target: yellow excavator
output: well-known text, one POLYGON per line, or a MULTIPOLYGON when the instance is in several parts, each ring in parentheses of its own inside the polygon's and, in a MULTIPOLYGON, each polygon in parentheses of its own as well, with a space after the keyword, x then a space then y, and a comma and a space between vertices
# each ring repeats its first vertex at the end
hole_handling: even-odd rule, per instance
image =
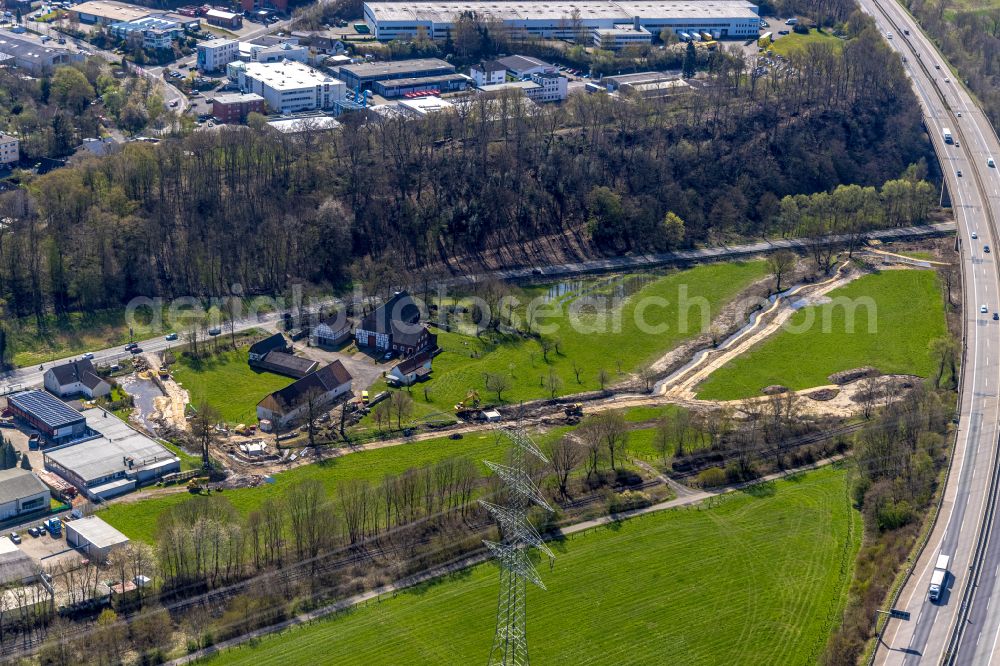
POLYGON ((479 393, 474 389, 469 391, 464 399, 454 406, 455 411, 461 411, 467 409, 477 409, 481 403, 481 399, 479 393))
POLYGON ((582 403, 574 403, 565 407, 564 411, 568 424, 574 424, 579 422, 583 416, 583 407, 582 403))

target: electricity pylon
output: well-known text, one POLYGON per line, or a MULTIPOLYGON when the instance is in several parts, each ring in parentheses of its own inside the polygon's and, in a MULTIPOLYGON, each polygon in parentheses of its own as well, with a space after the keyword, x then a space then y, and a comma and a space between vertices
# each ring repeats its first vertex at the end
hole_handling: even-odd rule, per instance
POLYGON ((485 545, 500 565, 500 583, 497 611, 496 631, 488 666, 525 666, 529 664, 526 630, 526 583, 530 582, 542 589, 546 589, 527 553, 528 548, 536 548, 554 560, 554 555, 528 520, 526 514, 533 503, 548 511, 552 510, 531 479, 526 468, 526 455, 531 455, 544 462, 549 462, 522 429, 505 428, 500 431, 513 443, 510 466, 483 461, 503 482, 506 498, 504 506, 480 500, 480 504, 489 511, 498 524, 501 539, 499 543, 484 540, 485 545))

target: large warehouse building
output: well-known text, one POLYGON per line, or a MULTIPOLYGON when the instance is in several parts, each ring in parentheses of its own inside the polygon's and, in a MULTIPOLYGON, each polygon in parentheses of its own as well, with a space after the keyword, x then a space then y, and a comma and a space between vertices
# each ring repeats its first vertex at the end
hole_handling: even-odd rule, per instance
POLYGON ((130 491, 139 486, 154 482, 165 475, 181 471, 179 458, 160 444, 140 433, 127 424, 99 408, 90 408, 81 413, 91 431, 101 433, 84 441, 46 451, 44 455, 45 468, 54 472, 71 483, 92 500, 107 499, 130 491))
POLYGON ((708 32, 720 38, 750 38, 759 35, 758 7, 742 0, 667 0, 656 2, 618 2, 605 0, 497 2, 471 0, 464 2, 440 2, 419 0, 415 2, 369 2, 364 5, 365 19, 377 39, 385 41, 424 34, 436 40, 446 39, 458 17, 465 13, 472 13, 479 17, 493 17, 502 21, 512 31, 538 37, 571 39, 582 33, 589 42, 594 29, 610 30, 621 24, 637 25, 656 36, 665 29, 677 32, 708 32))
POLYGON ((276 113, 290 113, 301 111, 333 108, 336 102, 343 100, 346 94, 346 86, 343 82, 300 62, 290 61, 284 61, 275 63, 235 63, 243 66, 234 69, 241 91, 245 93, 254 93, 264 98, 269 109, 276 113))

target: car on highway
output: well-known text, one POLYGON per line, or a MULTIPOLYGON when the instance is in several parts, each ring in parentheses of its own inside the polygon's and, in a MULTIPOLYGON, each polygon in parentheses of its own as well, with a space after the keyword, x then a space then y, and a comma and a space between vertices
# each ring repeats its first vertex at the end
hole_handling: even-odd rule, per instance
POLYGON ((131 348, 130 353, 134 355, 135 355, 143 353, 143 352, 142 348, 137 345, 131 348))
POLYGON ((956 173, 957 177, 962 177, 962 172, 961 170, 957 170, 956 173))
POLYGON ((988 313, 988 308, 985 304, 980 306, 980 313, 984 313, 982 314, 988 313))
POLYGON ((124 347, 125 351, 131 351, 135 348, 138 347, 138 344, 134 342, 130 342, 124 347))
POLYGON ((957 117, 962 117, 962 113, 961 112, 957 112, 957 117))
POLYGON ((94 356, 94 354, 89 352, 83 354, 82 358, 86 360, 93 360, 94 356))
POLYGON ((165 338, 166 341, 174 341, 178 340, 178 334, 176 333, 169 333, 165 338))
POLYGON ((989 245, 984 245, 983 251, 985 252, 983 253, 990 253, 990 249, 989 245))
POLYGON ((988 158, 986 163, 988 167, 995 168, 995 163, 994 159, 991 157, 989 158, 988 158))
POLYGON ((993 315, 993 320, 998 321, 996 320, 1000 320, 1000 313, 996 312, 994 312, 993 315))
POLYGON ((978 234, 976 232, 972 232, 971 234, 971 238, 973 239, 977 239, 978 238, 978 234))
POLYGON ((887 32, 887 38, 889 39, 893 39, 893 35, 890 31, 888 34, 887 32))
POLYGON ((947 83, 950 83, 950 78, 947 77, 943 80, 947 83))
POLYGON ((939 64, 935 64, 935 69, 940 70, 940 66, 939 64))

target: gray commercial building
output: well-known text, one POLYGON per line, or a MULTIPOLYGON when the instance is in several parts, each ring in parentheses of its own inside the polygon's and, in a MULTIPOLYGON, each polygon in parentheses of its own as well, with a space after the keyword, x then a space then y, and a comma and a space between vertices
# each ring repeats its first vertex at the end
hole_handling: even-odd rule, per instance
POLYGON ((81 412, 90 428, 99 433, 90 439, 46 451, 44 457, 45 468, 54 472, 71 483, 92 500, 106 499, 129 492, 140 486, 154 482, 166 475, 181 471, 179 458, 159 443, 140 433, 113 415, 100 408, 92 408, 81 412))
POLYGON ((84 57, 81 53, 72 51, 64 47, 55 45, 51 42, 44 43, 38 38, 25 35, 19 35, 6 30, 0 29, 0 63, 7 65, 12 64, 34 75, 49 73, 55 67, 83 61, 84 57))
POLYGON ((589 44, 594 29, 610 30, 624 24, 658 35, 662 30, 707 32, 718 38, 734 38, 745 39, 758 36, 760 19, 756 5, 740 0, 672 0, 625 2, 602 0, 578 0, 542 2, 536 0, 504 1, 469 0, 456 2, 431 0, 419 0, 412 2, 365 2, 364 18, 378 40, 406 39, 424 35, 434 40, 444 40, 449 36, 459 16, 472 14, 481 20, 492 19, 500 21, 512 33, 545 38, 575 39, 580 36, 589 44))
POLYGON ((429 58, 397 61, 389 61, 354 64, 341 66, 339 70, 338 77, 347 84, 348 89, 370 89, 376 81, 437 76, 454 73, 456 69, 452 64, 440 59, 429 58))
POLYGON ((373 92, 387 98, 401 97, 411 93, 436 91, 442 93, 462 91, 468 87, 470 80, 468 76, 456 73, 433 76, 376 81, 373 85, 373 92))
POLYGON ((88 555, 92 559, 102 562, 106 561, 110 553, 114 548, 126 545, 130 541, 124 534, 97 516, 87 516, 76 520, 68 521, 65 525, 67 544, 80 550, 88 555))
POLYGON ((8 397, 8 408, 21 423, 30 428, 37 430, 47 445, 58 445, 92 436, 87 427, 86 420, 83 415, 58 398, 44 391, 38 390, 29 390, 8 397))
POLYGON ((49 489, 30 471, 19 468, 0 470, 0 521, 48 511, 51 497, 49 489))

